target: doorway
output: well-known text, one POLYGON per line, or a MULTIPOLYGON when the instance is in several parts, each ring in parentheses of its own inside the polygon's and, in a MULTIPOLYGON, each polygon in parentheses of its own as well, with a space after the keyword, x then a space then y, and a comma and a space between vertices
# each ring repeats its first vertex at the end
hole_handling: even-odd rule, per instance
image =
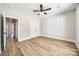
POLYGON ((7 52, 9 48, 10 50, 9 46, 11 46, 11 44, 9 43, 18 42, 18 19, 11 18, 7 17, 3 17, 3 15, 0 15, 0 52, 2 56, 5 52, 7 48, 7 52))
POLYGON ((6 32, 7 36, 6 34, 6 40, 7 42, 18 41, 18 21, 19 20, 15 19, 12 18, 6 17, 6 32))

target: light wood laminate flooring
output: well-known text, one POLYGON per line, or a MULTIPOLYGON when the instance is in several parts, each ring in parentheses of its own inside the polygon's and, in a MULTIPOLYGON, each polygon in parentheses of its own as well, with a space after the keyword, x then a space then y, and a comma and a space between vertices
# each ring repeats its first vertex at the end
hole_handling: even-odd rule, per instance
POLYGON ((5 56, 78 56, 78 51, 76 46, 75 43, 71 42, 64 41, 56 39, 49 38, 45 37, 41 37, 40 35, 40 37, 36 37, 28 40, 26 40, 19 42, 10 42, 8 43, 6 48, 5 51, 2 52, 2 55, 5 56))

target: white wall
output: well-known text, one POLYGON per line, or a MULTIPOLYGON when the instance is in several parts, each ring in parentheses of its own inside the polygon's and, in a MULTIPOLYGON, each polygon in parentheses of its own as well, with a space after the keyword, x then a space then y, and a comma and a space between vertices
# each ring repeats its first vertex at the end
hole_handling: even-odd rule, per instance
POLYGON ((39 36, 40 34, 40 19, 37 18, 33 16, 28 15, 22 11, 17 10, 19 9, 15 9, 11 8, 13 9, 9 8, 4 8, 5 10, 4 11, 5 17, 9 17, 18 19, 18 40, 21 41, 28 39, 32 37, 39 36))
POLYGON ((8 5, 5 6, 4 4, 0 4, 0 12, 1 12, 6 16, 4 17, 9 17, 18 19, 18 40, 21 41, 28 39, 32 37, 39 36, 40 34, 40 19, 35 17, 35 16, 30 15, 26 15, 28 14, 24 12, 23 11, 18 9, 19 8, 14 9, 16 8, 8 8, 8 5))
POLYGON ((60 39, 70 41, 75 41, 75 21, 74 17, 75 19, 74 14, 75 12, 73 11, 75 10, 71 11, 59 14, 52 16, 51 16, 47 18, 41 20, 43 20, 42 27, 43 29, 42 30, 43 34, 42 32, 43 36, 47 36, 48 37, 60 39))
POLYGON ((76 9, 76 14, 75 12, 76 19, 75 17, 76 21, 76 44, 79 50, 79 4, 77 4, 76 9))
POLYGON ((18 40, 20 41, 28 38, 29 36, 30 38, 30 21, 27 15, 23 13, 20 12, 20 11, 8 9, 9 10, 5 10, 4 12, 6 17, 9 17, 18 19, 18 40))
POLYGON ((3 6, 1 5, 4 5, 0 3, 0 14, 3 10, 3 6))

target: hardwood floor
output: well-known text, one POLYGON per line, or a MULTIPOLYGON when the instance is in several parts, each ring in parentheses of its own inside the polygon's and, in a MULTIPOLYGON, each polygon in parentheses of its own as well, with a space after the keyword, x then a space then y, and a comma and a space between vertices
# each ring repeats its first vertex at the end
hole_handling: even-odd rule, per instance
POLYGON ((8 43, 6 48, 5 52, 2 53, 2 55, 7 55, 5 56, 9 55, 12 56, 10 55, 15 56, 13 55, 17 56, 21 56, 23 55, 26 56, 78 56, 78 53, 75 43, 71 42, 63 41, 55 39, 44 37, 37 37, 27 40, 17 43, 18 42, 12 42, 8 43))
POLYGON ((22 54, 19 48, 18 47, 18 43, 15 41, 9 41, 11 42, 7 42, 7 45, 5 51, 2 52, 1 56, 22 56, 22 54))

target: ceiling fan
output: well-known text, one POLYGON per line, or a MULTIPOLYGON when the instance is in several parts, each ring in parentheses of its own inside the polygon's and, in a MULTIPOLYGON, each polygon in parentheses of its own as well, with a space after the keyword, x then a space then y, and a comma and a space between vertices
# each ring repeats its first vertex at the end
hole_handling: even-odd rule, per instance
MULTIPOLYGON (((33 10, 33 12, 41 12, 42 13, 43 11, 46 16, 48 14, 44 11, 47 11, 53 9, 51 8, 44 9, 42 4, 40 4, 40 10, 33 10)), ((41 13, 38 13, 38 17, 40 14, 41 13)))

